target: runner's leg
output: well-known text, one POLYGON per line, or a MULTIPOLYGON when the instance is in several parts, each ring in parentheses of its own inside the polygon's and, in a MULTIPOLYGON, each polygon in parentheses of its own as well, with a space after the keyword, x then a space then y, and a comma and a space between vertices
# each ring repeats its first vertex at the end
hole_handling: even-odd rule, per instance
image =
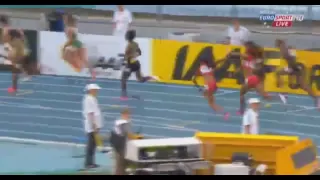
POLYGON ((314 102, 316 107, 320 108, 320 104, 319 99, 316 95, 312 89, 312 87, 308 84, 306 83, 305 76, 305 71, 302 71, 301 74, 299 74, 297 79, 301 89, 302 89, 308 93, 308 95, 314 99, 314 102))
POLYGON ((240 89, 240 108, 238 112, 237 113, 238 115, 242 115, 244 112, 246 107, 245 100, 245 95, 249 90, 249 88, 247 84, 243 84, 241 88, 240 89))
POLYGON ((15 93, 17 91, 18 85, 18 76, 19 70, 17 62, 18 58, 16 53, 16 51, 17 50, 13 49, 8 53, 8 59, 11 60, 12 64, 12 85, 9 89, 8 87, 8 92, 11 93, 15 93))
POLYGON ((96 76, 94 69, 90 63, 89 62, 87 49, 83 47, 81 48, 79 48, 79 52, 80 60, 82 64, 81 66, 83 67, 81 68, 86 67, 88 68, 92 78, 92 80, 95 80, 96 76))
POLYGON ((130 76, 131 76, 132 70, 131 72, 130 68, 125 68, 122 73, 121 80, 121 98, 122 100, 126 100, 127 98, 127 81, 130 76))

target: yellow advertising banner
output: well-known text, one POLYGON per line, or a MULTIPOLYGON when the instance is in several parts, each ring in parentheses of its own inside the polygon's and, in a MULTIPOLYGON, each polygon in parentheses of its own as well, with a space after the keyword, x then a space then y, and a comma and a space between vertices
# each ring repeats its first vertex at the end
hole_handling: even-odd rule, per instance
MULTIPOLYGON (((213 64, 220 59, 226 58, 225 62, 220 64, 215 71, 215 76, 219 83, 217 84, 222 88, 239 88, 241 83, 245 80, 242 73, 235 73, 235 69, 241 66, 240 56, 235 53, 227 58, 227 55, 231 52, 241 52, 245 51, 242 47, 238 47, 226 45, 194 42, 186 42, 171 40, 153 40, 153 62, 152 68, 153 74, 159 76, 166 83, 185 84, 190 85, 193 76, 199 68, 200 62, 203 58, 213 64)), ((297 94, 307 94, 299 88, 299 85, 295 82, 296 77, 292 76, 283 77, 285 81, 286 86, 282 88, 276 88, 276 81, 274 71, 278 68, 287 64, 281 57, 278 49, 272 48, 265 48, 266 64, 273 70, 267 74, 265 87, 268 92, 285 92, 297 94)), ((307 73, 306 80, 312 85, 319 95, 320 87, 320 52, 298 51, 296 52, 297 56, 297 61, 303 65, 307 73)), ((199 78, 199 83, 203 84, 203 82, 199 78)))

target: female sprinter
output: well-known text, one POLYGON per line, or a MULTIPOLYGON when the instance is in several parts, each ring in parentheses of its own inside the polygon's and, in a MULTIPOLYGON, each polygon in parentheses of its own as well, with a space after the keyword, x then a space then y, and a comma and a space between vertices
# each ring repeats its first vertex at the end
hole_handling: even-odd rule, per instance
POLYGON ((246 78, 253 74, 252 73, 252 72, 255 67, 255 65, 256 61, 255 56, 258 50, 258 46, 253 42, 251 41, 249 41, 244 44, 245 48, 245 53, 243 54, 241 54, 242 61, 241 65, 242 71, 244 75, 244 78, 246 78))
POLYGON ((248 70, 248 74, 245 74, 245 83, 241 86, 240 91, 240 110, 236 113, 239 115, 243 114, 243 113, 245 109, 245 94, 251 90, 251 89, 255 89, 259 95, 261 95, 264 99, 269 100, 271 100, 271 96, 270 96, 265 92, 264 87, 264 82, 266 70, 265 71, 263 60, 263 50, 257 45, 251 42, 250 42, 245 45, 246 49, 246 55, 243 55, 250 58, 250 66, 245 66, 244 69, 248 70))
MULTIPOLYGON (((281 76, 286 75, 292 75, 297 77, 297 82, 301 89, 302 89, 308 93, 314 100, 315 105, 319 110, 320 108, 320 102, 318 97, 316 96, 311 87, 305 80, 305 70, 296 62, 296 58, 293 52, 290 47, 287 47, 285 42, 283 40, 277 39, 275 43, 276 47, 280 49, 281 56, 285 59, 288 65, 287 67, 281 69, 276 72, 277 86, 279 88, 283 87, 283 82, 281 78, 281 76)), ((286 103, 286 96, 280 93, 279 95, 282 100, 286 103)))
POLYGON ((75 17, 71 14, 69 14, 64 17, 64 21, 66 28, 65 27, 65 32, 67 37, 67 41, 64 45, 62 49, 62 58, 71 64, 77 71, 81 71, 84 67, 88 68, 91 74, 93 81, 95 78, 95 74, 92 67, 90 65, 89 67, 87 51, 83 44, 78 38, 78 34, 77 21, 75 17))
MULTIPOLYGON (((214 94, 217 90, 218 88, 216 82, 216 80, 213 73, 215 73, 214 72, 213 68, 209 67, 208 62, 205 60, 203 60, 200 65, 199 74, 196 74, 193 78, 193 82, 197 88, 199 88, 200 91, 203 91, 203 95, 207 100, 209 105, 214 111, 219 113, 223 113, 224 117, 224 120, 228 120, 230 114, 224 111, 222 107, 216 104, 214 94), (204 86, 204 90, 200 88, 200 87, 197 82, 196 79, 198 75, 201 75, 204 79, 205 84, 204 86)), ((221 61, 217 61, 217 65, 219 62, 223 62, 223 60, 219 60, 221 61)))
POLYGON ((18 75, 20 71, 21 70, 27 72, 29 72, 27 70, 22 68, 27 68, 24 65, 26 57, 28 54, 26 50, 26 40, 25 40, 23 31, 21 30, 11 28, 10 25, 8 17, 4 16, 0 16, 0 21, 3 27, 2 35, 2 39, 4 43, 5 49, 7 49, 8 53, 7 57, 3 56, 11 61, 12 65, 12 87, 8 88, 8 92, 10 93, 14 93, 17 91, 18 81, 18 75))
POLYGON ((127 86, 126 86, 128 78, 131 76, 132 72, 134 72, 136 76, 136 79, 140 82, 145 82, 150 80, 154 80, 158 81, 159 79, 158 77, 154 76, 148 76, 144 77, 141 72, 141 68, 140 70, 141 65, 139 61, 137 59, 141 54, 142 53, 138 43, 134 41, 134 40, 136 36, 136 31, 134 30, 130 30, 126 33, 125 37, 128 42, 125 52, 126 67, 125 68, 122 74, 121 81, 121 90, 122 88, 121 100, 126 100, 128 99, 127 94, 127 86))

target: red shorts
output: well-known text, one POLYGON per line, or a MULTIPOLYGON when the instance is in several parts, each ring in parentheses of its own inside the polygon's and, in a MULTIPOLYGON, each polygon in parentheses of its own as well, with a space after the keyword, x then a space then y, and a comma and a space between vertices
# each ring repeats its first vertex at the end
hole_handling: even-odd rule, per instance
POLYGON ((247 84, 249 88, 254 88, 260 83, 260 79, 255 75, 250 75, 250 76, 246 78, 246 84, 247 84))
POLYGON ((206 89, 209 93, 213 93, 216 92, 217 88, 218 89, 217 85, 215 81, 211 81, 213 82, 209 82, 208 84, 204 85, 205 91, 206 89))

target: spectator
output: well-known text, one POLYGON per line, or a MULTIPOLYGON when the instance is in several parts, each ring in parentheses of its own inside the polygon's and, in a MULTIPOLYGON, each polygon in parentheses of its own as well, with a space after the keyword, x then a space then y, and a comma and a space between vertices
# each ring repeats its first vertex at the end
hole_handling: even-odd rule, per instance
POLYGON ((114 27, 113 34, 115 36, 120 36, 124 38, 126 33, 129 28, 131 23, 132 23, 132 15, 130 11, 126 9, 125 9, 123 5, 118 5, 117 8, 118 8, 117 11, 114 12, 113 17, 113 22, 114 24, 113 29, 114 27))
POLYGON ((249 109, 247 109, 243 116, 242 129, 242 133, 245 134, 258 134, 259 132, 259 120, 258 118, 259 114, 260 100, 257 98, 250 98, 248 102, 249 106, 250 106, 249 109))
POLYGON ((121 112, 121 116, 120 119, 116 120, 114 126, 113 130, 111 131, 110 142, 112 149, 113 147, 113 151, 115 154, 115 175, 124 175, 125 173, 125 160, 126 142, 130 135, 130 113, 129 109, 125 109, 121 112))
POLYGON ((58 10, 53 11, 46 15, 46 19, 48 24, 48 30, 56 32, 63 32, 64 30, 64 23, 63 21, 64 11, 60 9, 56 9, 58 10))
POLYGON ((240 24, 238 20, 234 20, 233 23, 233 27, 229 27, 227 31, 227 44, 239 46, 245 45, 243 44, 249 40, 250 33, 248 29, 242 26, 240 26, 240 24))
POLYGON ((86 155, 85 164, 85 168, 94 168, 98 167, 98 165, 94 163, 95 153, 97 145, 96 138, 95 138, 97 134, 102 127, 102 114, 96 97, 97 93, 100 88, 97 84, 88 84, 85 89, 87 92, 83 99, 83 104, 84 128, 88 138, 87 140, 86 155))

